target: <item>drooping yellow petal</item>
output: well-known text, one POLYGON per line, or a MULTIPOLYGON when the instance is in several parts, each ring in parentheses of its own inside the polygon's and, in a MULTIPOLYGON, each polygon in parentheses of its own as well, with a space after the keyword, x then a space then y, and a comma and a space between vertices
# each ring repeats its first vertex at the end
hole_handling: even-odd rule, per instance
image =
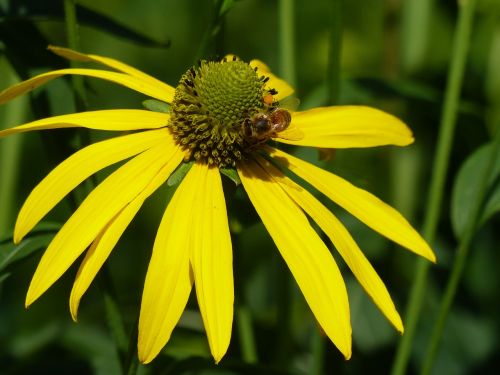
POLYGON ((287 82, 273 74, 268 66, 259 60, 253 60, 250 62, 250 66, 257 69, 257 74, 265 76, 269 78, 266 84, 265 89, 274 89, 279 93, 273 97, 279 101, 293 94, 294 90, 287 82))
POLYGON ((170 117, 169 114, 143 110, 123 109, 115 109, 113 110, 107 110, 91 111, 51 117, 38 120, 12 128, 0 131, 0 137, 8 136, 14 134, 30 131, 78 127, 101 130, 116 131, 126 131, 148 129, 155 129, 165 127, 168 123, 170 117))
POLYGON ((384 284, 368 260, 364 255, 352 237, 342 223, 320 202, 310 193, 285 176, 277 168, 267 161, 262 158, 258 158, 259 164, 268 171, 273 178, 311 218, 315 221, 325 234, 329 237, 333 244, 364 289, 378 307, 396 329, 401 333, 403 332, 403 326, 402 321, 384 284))
POLYGON ((92 244, 80 266, 70 296, 70 310, 72 318, 76 321, 79 304, 82 297, 94 279, 97 273, 100 269, 123 233, 137 213, 144 201, 162 185, 183 159, 183 154, 180 149, 176 148, 171 151, 171 157, 154 178, 142 192, 110 221, 92 244))
POLYGON ((108 71, 104 70, 88 69, 61 69, 41 74, 12 86, 0 92, 0 105, 30 91, 52 80, 65 75, 79 75, 97 78, 110 81, 124 86, 148 96, 149 96, 168 103, 171 99, 171 94, 165 91, 161 88, 150 82, 127 74, 108 71))
POLYGON ((155 358, 167 342, 185 307, 192 287, 193 277, 190 270, 189 257, 192 241, 193 222, 192 217, 194 208, 193 198, 198 188, 197 180, 190 177, 192 170, 185 177, 177 189, 164 214, 156 238, 144 285, 139 322, 138 351, 139 360, 143 363, 149 363, 155 358))
POLYGON ((289 169, 309 183, 371 228, 395 242, 433 262, 436 260, 434 253, 425 241, 399 212, 370 193, 354 186, 347 181, 331 173, 277 149, 266 147, 269 154, 289 169))
POLYGON ((96 62, 112 68, 119 71, 144 80, 149 82, 165 92, 165 94, 170 96, 169 104, 173 99, 175 89, 167 84, 139 70, 117 60, 111 58, 90 54, 85 54, 66 48, 55 46, 49 46, 48 49, 58 55, 70 60, 86 62, 96 62))
POLYGON ((26 306, 30 305, 58 279, 99 234, 106 224, 144 189, 167 161, 169 156, 164 153, 163 144, 150 149, 137 156, 113 173, 92 191, 56 235, 43 255, 32 279, 26 298, 26 306))
POLYGON ((140 153, 160 143, 165 147, 165 151, 169 152, 175 147, 172 138, 166 129, 147 131, 114 138, 90 145, 78 151, 64 161, 51 171, 31 192, 20 211, 16 223, 14 233, 14 243, 19 243, 28 232, 56 205, 71 191, 87 178, 103 168, 140 153))
POLYGON ((244 187, 252 203, 292 273, 317 320, 328 336, 347 359, 351 357, 351 345, 352 341, 348 299, 345 285, 339 270, 330 252, 310 225, 305 215, 281 187, 260 166, 249 160, 238 165, 238 172, 244 187))
POLYGON ((286 137, 288 130, 282 131, 280 142, 297 145, 328 148, 343 148, 366 147, 389 145, 405 146, 411 144, 414 140, 411 130, 399 119, 387 113, 377 109, 363 106, 334 106, 332 107, 317 108, 301 112, 293 112, 292 117, 292 123, 304 133, 304 138, 297 140, 290 140, 286 137))
POLYGON ((230 342, 233 317, 234 289, 233 284, 232 251, 225 201, 220 174, 218 168, 211 168, 203 164, 195 164, 186 178, 192 179, 194 184, 198 186, 194 197, 195 207, 193 211, 192 236, 192 244, 190 258, 194 276, 197 298, 212 354, 217 364, 226 352, 230 342))

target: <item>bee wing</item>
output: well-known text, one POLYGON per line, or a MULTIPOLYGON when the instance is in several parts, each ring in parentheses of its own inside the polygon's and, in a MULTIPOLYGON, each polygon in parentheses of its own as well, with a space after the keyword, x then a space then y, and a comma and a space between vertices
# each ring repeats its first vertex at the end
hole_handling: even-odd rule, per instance
POLYGON ((287 110, 290 112, 295 112, 298 108, 300 104, 300 100, 298 98, 291 96, 289 96, 283 99, 284 100, 279 101, 277 107, 287 110))
POLYGON ((304 133, 292 123, 288 128, 280 132, 278 132, 274 138, 279 138, 293 141, 297 141, 303 139, 304 137, 304 133))

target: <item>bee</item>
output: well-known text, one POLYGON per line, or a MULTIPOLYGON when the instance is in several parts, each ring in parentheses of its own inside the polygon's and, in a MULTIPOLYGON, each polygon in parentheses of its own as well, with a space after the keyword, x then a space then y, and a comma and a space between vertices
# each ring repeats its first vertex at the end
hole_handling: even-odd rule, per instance
POLYGON ((258 113, 249 118, 245 119, 242 125, 244 137, 258 142, 267 140, 268 138, 275 137, 278 133, 283 131, 288 128, 291 122, 291 114, 287 110, 280 108, 273 108, 267 113, 258 113))

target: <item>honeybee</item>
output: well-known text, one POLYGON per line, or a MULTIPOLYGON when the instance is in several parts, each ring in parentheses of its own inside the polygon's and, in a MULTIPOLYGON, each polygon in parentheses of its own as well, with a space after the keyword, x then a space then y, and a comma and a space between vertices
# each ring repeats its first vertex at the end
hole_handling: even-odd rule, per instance
POLYGON ((257 142, 266 140, 277 135, 277 133, 281 132, 288 128, 291 122, 291 115, 287 110, 280 108, 273 108, 267 113, 258 113, 249 118, 245 119, 242 125, 243 127, 243 132, 244 136, 257 142))

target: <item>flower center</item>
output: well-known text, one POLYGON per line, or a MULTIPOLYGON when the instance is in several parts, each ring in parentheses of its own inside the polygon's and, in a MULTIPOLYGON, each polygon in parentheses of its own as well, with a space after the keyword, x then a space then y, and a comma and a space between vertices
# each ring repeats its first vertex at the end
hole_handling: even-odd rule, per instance
POLYGON ((270 108, 263 99, 266 95, 275 94, 274 90, 268 91, 264 88, 267 78, 259 77, 256 71, 247 63, 237 60, 228 61, 225 59, 219 62, 213 61, 201 61, 199 66, 191 68, 183 75, 176 89, 173 103, 170 111, 171 115, 169 126, 175 140, 197 160, 221 167, 234 167, 237 161, 242 159, 256 143, 245 131, 245 123, 259 112, 266 111, 270 108))

